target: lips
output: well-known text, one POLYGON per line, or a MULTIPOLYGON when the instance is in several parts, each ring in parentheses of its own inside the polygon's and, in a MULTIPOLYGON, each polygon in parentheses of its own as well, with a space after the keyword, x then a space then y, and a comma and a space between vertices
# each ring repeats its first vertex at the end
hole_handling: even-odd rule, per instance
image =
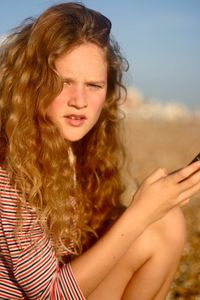
POLYGON ((64 117, 72 120, 82 120, 87 118, 83 115, 79 115, 71 114, 72 115, 68 115, 64 117))
POLYGON ((64 116, 64 117, 66 121, 70 126, 77 127, 81 126, 85 121, 86 120, 86 116, 84 115, 71 114, 69 115, 64 116))

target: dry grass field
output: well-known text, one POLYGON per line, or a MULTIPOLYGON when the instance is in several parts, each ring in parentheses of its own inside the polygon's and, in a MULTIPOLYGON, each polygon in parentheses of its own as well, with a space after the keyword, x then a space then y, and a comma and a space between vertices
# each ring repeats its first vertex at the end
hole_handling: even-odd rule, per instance
MULTIPOLYGON (((192 114, 175 115, 171 118, 157 117, 142 117, 142 114, 134 113, 130 115, 130 110, 141 109, 141 103, 136 109, 133 105, 125 108, 128 112, 123 131, 123 139, 124 139, 128 156, 127 162, 128 170, 124 172, 128 188, 123 200, 126 201, 130 198, 137 185, 150 173, 158 167, 165 167, 170 172, 188 164, 200 150, 200 118, 192 114)), ((179 299, 178 300, 200 300, 200 244, 200 193, 191 200, 190 204, 183 208, 187 224, 188 237, 182 259, 176 277, 169 295, 169 300, 179 299)))

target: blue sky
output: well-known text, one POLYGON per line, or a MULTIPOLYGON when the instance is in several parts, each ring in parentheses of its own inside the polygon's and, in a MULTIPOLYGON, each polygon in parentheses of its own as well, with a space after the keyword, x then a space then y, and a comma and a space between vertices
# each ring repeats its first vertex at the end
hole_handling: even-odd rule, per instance
MULTIPOLYGON (((115 0, 85 0, 84 3, 88 6, 98 10, 111 19, 113 26, 113 34, 121 46, 122 51, 128 60, 130 65, 130 69, 125 79, 129 85, 137 87, 143 93, 146 98, 154 98, 164 102, 175 101, 185 104, 191 108, 198 108, 200 101, 200 0, 125 0, 121 1, 115 0)), ((11 29, 16 26, 24 19, 31 16, 36 16, 49 6, 62 1, 50 0, 0 0, 0 35, 3 35, 11 29)))

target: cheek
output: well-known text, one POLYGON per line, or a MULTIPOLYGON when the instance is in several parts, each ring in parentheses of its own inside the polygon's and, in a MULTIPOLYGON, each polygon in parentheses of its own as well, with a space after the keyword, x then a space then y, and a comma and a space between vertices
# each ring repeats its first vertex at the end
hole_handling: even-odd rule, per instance
POLYGON ((99 99, 99 101, 93 103, 92 105, 92 109, 93 113, 97 116, 95 117, 99 117, 99 116, 102 110, 103 106, 105 102, 105 98, 101 98, 103 99, 99 99))
POLYGON ((55 109, 54 105, 55 107, 54 102, 50 104, 47 109, 46 113, 49 118, 49 119, 53 121, 55 117, 55 109))
POLYGON ((62 102, 60 98, 61 97, 56 97, 50 104, 47 109, 47 116, 51 118, 52 119, 54 119, 59 112, 62 106, 62 102))

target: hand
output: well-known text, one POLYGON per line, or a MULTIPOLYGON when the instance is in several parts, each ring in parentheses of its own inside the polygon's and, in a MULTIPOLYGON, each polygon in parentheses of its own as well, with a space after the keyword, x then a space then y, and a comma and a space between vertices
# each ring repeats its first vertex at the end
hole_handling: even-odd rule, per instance
POLYGON ((130 207, 137 207, 142 214, 146 216, 148 224, 150 224, 156 221, 161 218, 171 209, 176 206, 181 206, 188 202, 191 196, 193 196, 200 188, 200 162, 196 162, 188 166, 171 174, 167 174, 166 169, 159 169, 152 173, 142 184, 137 191, 134 196, 133 201, 130 207))

